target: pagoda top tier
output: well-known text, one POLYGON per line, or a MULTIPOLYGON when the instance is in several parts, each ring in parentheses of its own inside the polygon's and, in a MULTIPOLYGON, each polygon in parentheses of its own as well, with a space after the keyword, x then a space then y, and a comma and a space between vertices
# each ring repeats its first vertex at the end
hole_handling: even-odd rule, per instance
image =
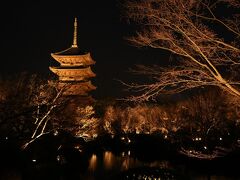
POLYGON ((53 53, 50 54, 58 55, 62 56, 61 55, 65 56, 80 55, 84 55, 88 53, 81 50, 79 49, 81 48, 75 47, 71 47, 67 49, 59 52, 53 53))
POLYGON ((77 41, 77 18, 75 18, 74 25, 73 43, 71 47, 62 51, 54 53, 51 53, 51 56, 63 66, 75 65, 79 66, 80 65, 86 65, 86 66, 90 65, 95 64, 95 61, 91 58, 90 53, 82 51, 78 46, 77 41))
POLYGON ((69 55, 64 55, 60 54, 60 55, 57 53, 52 53, 51 56, 57 61, 62 65, 60 66, 87 66, 95 64, 95 62, 91 57, 90 53, 88 53, 81 55, 75 55, 77 54, 69 55))

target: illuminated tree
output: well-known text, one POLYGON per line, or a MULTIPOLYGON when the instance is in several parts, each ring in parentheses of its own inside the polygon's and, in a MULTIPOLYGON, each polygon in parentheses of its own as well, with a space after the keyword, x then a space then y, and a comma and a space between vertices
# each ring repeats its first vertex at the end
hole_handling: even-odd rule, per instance
POLYGON ((130 107, 108 106, 106 109, 105 114, 102 121, 103 123, 103 127, 108 133, 113 134, 124 133, 129 134, 127 133, 148 134, 157 133, 166 135, 170 132, 175 131, 182 125, 178 124, 182 121, 177 121, 177 113, 173 113, 176 109, 172 107, 167 107, 156 105, 152 105, 143 104, 130 107))
POLYGON ((67 99, 61 98, 62 90, 57 90, 55 83, 52 81, 48 81, 35 75, 24 73, 22 73, 16 77, 10 77, 6 79, 2 79, 0 83, 1 85, 0 91, 1 93, 1 100, 0 104, 1 108, 0 115, 1 113, 1 117, 0 124, 1 132, 7 135, 15 137, 17 139, 25 140, 31 138, 29 139, 33 139, 38 136, 43 134, 48 131, 51 126, 48 125, 50 120, 54 115, 55 110, 65 105, 67 99))
POLYGON ((91 106, 87 105, 89 106, 80 107, 76 107, 76 109, 74 115, 69 119, 65 119, 57 120, 56 124, 54 125, 56 126, 60 129, 62 129, 71 133, 73 136, 78 137, 82 137, 88 140, 97 137, 98 133, 98 123, 99 123, 98 119, 94 117, 95 113, 93 106, 91 106))
POLYGON ((35 75, 23 73, 17 77, 14 77, 0 80, 0 99, 1 97, 0 105, 1 109, 0 114, 0 126, 1 134, 7 136, 13 136, 16 140, 20 140, 20 143, 24 143, 23 148, 27 147, 31 143, 43 135, 53 132, 58 132, 59 130, 63 130, 69 132, 74 136, 96 136, 97 124, 96 119, 93 117, 94 113, 93 107, 88 106, 84 107, 73 107, 71 112, 67 112, 66 108, 68 105, 71 98, 67 96, 62 96, 66 87, 59 89, 56 81, 50 80, 48 81, 35 75))
POLYGON ((219 87, 239 100, 240 96, 239 86, 240 82, 237 76, 240 63, 240 29, 239 12, 240 2, 237 0, 178 0, 142 0, 138 1, 134 0, 130 0, 125 2, 124 9, 126 12, 126 18, 131 22, 138 24, 141 30, 137 32, 137 36, 128 39, 134 45, 140 47, 149 47, 169 51, 178 63, 173 66, 163 68, 158 66, 151 67, 143 66, 138 66, 134 71, 135 73, 142 74, 153 79, 153 83, 135 84, 125 84, 131 89, 136 91, 141 94, 128 98, 132 101, 143 101, 153 99, 160 94, 173 94, 203 86, 215 86, 219 87), (226 12, 224 17, 221 17, 224 11, 226 12))

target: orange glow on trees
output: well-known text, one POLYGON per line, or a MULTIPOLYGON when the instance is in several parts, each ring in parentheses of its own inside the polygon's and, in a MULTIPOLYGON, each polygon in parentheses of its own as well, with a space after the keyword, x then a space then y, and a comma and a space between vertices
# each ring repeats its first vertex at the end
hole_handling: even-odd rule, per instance
POLYGON ((126 2, 124 7, 126 11, 126 17, 130 22, 134 22, 138 24, 142 30, 137 32, 137 36, 128 39, 133 45, 141 47, 145 46, 153 48, 166 50, 175 56, 179 63, 175 66, 166 68, 139 66, 134 72, 146 75, 155 81, 149 84, 127 84, 132 89, 142 93, 141 95, 129 97, 129 100, 136 101, 143 101, 153 99, 161 93, 167 93, 172 94, 195 88, 202 86, 216 86, 240 99, 239 80, 234 74, 238 73, 240 62, 239 58, 240 56, 240 29, 239 13, 240 2, 236 0, 220 0, 216 1, 206 0, 158 0, 136 1, 132 0, 126 2), (216 13, 219 7, 229 13, 226 17, 221 17, 216 13), (231 7, 231 12, 226 8, 231 7))
POLYGON ((235 107, 230 104, 226 95, 216 90, 211 90, 206 92, 202 92, 186 99, 161 105, 157 104, 140 104, 130 107, 122 107, 113 105, 107 106, 102 121, 104 130, 111 134, 131 133, 144 134, 149 134, 158 133, 163 135, 167 138, 179 131, 187 131, 195 137, 202 140, 206 137, 214 132, 218 132, 221 134, 227 134, 230 126, 235 126, 235 123, 240 121, 240 117, 237 111, 234 111, 235 107))
POLYGON ((24 144, 23 149, 43 135, 52 132, 60 130, 64 130, 70 133, 74 136, 83 136, 89 138, 97 136, 97 128, 98 122, 94 115, 95 112, 92 106, 80 107, 74 107, 74 113, 63 111, 68 105, 71 98, 63 95, 63 89, 58 89, 58 82, 44 79, 35 75, 27 74, 23 73, 15 77, 0 80, 0 88, 1 96, 0 105, 1 109, 0 114, 1 117, 0 122, 0 129, 2 134, 4 133, 9 136, 13 136, 20 140, 20 144, 24 144))

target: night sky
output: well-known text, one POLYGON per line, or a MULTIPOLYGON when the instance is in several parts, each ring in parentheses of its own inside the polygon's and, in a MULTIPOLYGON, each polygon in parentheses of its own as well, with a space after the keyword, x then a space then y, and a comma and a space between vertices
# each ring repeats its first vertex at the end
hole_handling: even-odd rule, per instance
POLYGON ((5 5, 1 5, 2 9, 1 14, 1 74, 8 75, 21 72, 27 72, 40 74, 46 76, 53 76, 48 67, 54 64, 54 60, 49 54, 63 50, 71 46, 72 42, 74 17, 78 17, 78 45, 82 50, 89 51, 96 62, 92 70, 98 75, 94 80, 94 83, 98 88, 96 93, 99 97, 109 95, 109 96, 118 94, 121 87, 115 79, 130 79, 131 75, 128 72, 128 68, 140 63, 155 64, 159 63, 162 55, 161 52, 147 49, 139 49, 129 45, 125 38, 132 34, 134 30, 132 26, 121 20, 120 6, 118 0, 106 0, 102 1, 94 0, 69 0, 64 2, 58 1, 42 1, 32 1, 6 2, 5 5))

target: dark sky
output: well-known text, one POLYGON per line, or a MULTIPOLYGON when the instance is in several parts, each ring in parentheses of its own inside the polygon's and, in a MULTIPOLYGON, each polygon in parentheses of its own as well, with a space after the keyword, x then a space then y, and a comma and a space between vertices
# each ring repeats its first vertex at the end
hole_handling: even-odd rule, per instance
POLYGON ((46 75, 52 75, 48 68, 54 61, 50 55, 51 52, 55 52, 63 50, 71 46, 72 42, 73 26, 74 17, 78 17, 78 44, 80 48, 90 52, 96 63, 93 69, 97 76, 95 83, 98 87, 98 94, 108 91, 109 94, 115 94, 119 87, 114 79, 123 79, 130 76, 127 72, 128 68, 133 66, 134 64, 146 62, 152 64, 159 62, 159 53, 133 47, 128 45, 128 43, 124 38, 128 36, 134 29, 128 24, 121 20, 120 8, 117 0, 68 0, 64 2, 58 1, 50 1, 32 1, 8 2, 1 6, 1 47, 1 74, 11 74, 26 71, 32 73, 36 73, 46 75))

